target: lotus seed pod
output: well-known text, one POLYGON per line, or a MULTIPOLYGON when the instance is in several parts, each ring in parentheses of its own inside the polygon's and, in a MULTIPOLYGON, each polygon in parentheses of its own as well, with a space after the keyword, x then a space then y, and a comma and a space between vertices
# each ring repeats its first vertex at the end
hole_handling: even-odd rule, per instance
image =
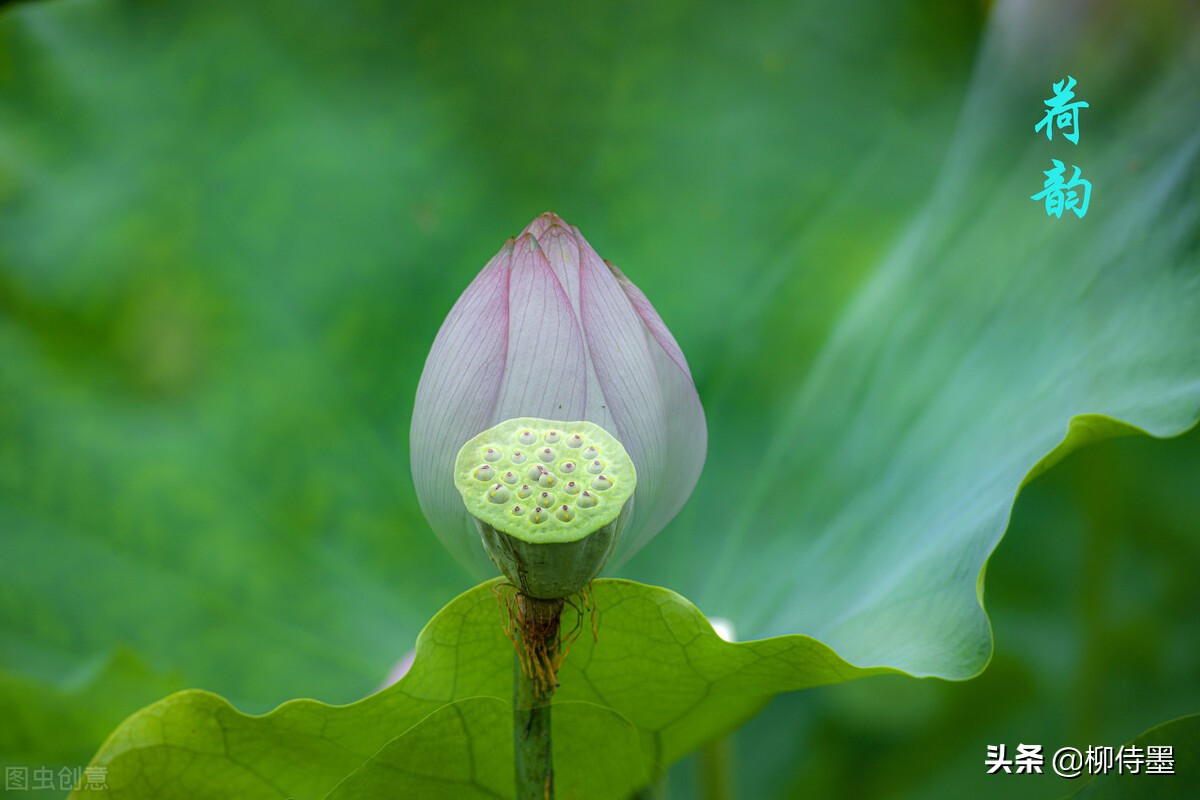
POLYGON ((569 422, 517 417, 482 432, 462 445, 456 459, 455 484, 469 513, 475 518, 486 552, 499 569, 527 595, 544 599, 566 597, 581 590, 599 574, 620 537, 637 483, 635 466, 620 442, 598 425, 587 421, 569 422), (513 448, 534 441, 565 442, 566 448, 539 447, 536 454, 541 462, 527 474, 539 478, 512 491, 503 482, 520 463, 512 457, 522 455, 513 448), (586 446, 596 464, 603 462, 603 475, 578 468, 577 449, 586 446), (502 473, 502 482, 494 481, 495 474, 502 473), (499 456, 491 462, 487 460, 493 453, 499 456), (514 494, 522 503, 511 503, 514 494))

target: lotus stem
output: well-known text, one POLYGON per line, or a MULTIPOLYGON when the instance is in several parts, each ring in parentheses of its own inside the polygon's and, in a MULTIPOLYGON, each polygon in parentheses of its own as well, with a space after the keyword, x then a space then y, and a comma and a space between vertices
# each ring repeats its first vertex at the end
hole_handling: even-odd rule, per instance
POLYGON ((558 664, 560 619, 564 601, 560 599, 543 600, 518 593, 516 597, 517 651, 514 657, 514 682, 513 723, 516 800, 551 800, 554 796, 554 773, 552 755, 551 712, 550 701, 557 685, 556 672, 558 664))
POLYGON ((703 745, 700 750, 698 759, 701 796, 702 800, 730 800, 733 796, 733 744, 729 737, 721 737, 703 745))

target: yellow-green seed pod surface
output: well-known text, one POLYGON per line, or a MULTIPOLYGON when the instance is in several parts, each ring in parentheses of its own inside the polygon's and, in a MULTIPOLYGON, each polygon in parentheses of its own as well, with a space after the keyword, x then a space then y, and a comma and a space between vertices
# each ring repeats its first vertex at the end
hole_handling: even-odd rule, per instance
POLYGON ((571 596, 598 575, 618 541, 637 484, 635 466, 620 442, 600 426, 587 421, 565 422, 534 418, 515 418, 484 431, 462 445, 455 463, 455 483, 468 510, 477 521, 485 549, 498 568, 528 596, 546 599, 571 596))

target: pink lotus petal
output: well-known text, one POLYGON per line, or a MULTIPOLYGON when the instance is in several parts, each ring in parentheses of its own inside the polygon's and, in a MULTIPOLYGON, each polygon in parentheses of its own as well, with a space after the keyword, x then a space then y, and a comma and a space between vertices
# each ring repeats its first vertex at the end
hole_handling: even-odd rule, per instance
POLYGON ((522 232, 522 234, 528 233, 534 236, 540 243, 548 229, 553 226, 558 226, 566 228, 570 227, 558 215, 551 211, 547 211, 535 218, 522 232))
POLYGON ((613 426, 611 430, 627 449, 638 471, 639 487, 621 546, 622 553, 627 550, 632 539, 657 533, 645 531, 645 522, 655 516, 662 497, 661 491, 668 469, 668 417, 672 411, 666 404, 643 324, 616 279, 592 249, 584 243, 581 247, 581 309, 588 350, 613 426))
POLYGON ((553 224, 547 227, 538 238, 538 242, 578 318, 580 307, 580 249, 573 232, 569 227, 562 224, 553 224))
POLYGON ((691 382, 692 377, 683 352, 659 315, 644 293, 613 264, 605 259, 605 263, 621 284, 634 308, 638 312, 651 335, 667 355, 691 382))
POLYGON ((387 676, 379 687, 377 691, 384 689, 396 683, 408 673, 415 661, 415 649, 409 651, 392 667, 387 676))
POLYGON ((506 361, 503 381, 490 424, 523 415, 564 420, 579 419, 584 412, 586 389, 586 364, 582 337, 575 314, 565 292, 535 238, 530 234, 521 234, 513 250, 509 294, 509 323, 506 361))
POLYGON ((509 264, 514 247, 511 239, 471 283, 448 314, 435 339, 417 389, 410 435, 413 479, 421 508, 435 533, 458 560, 488 575, 492 568, 478 540, 478 534, 453 484, 453 462, 462 443, 492 424, 493 412, 505 369, 509 320, 509 264))
POLYGON ((702 471, 707 451, 707 427, 704 411, 683 352, 646 295, 614 265, 605 261, 643 322, 666 405, 671 411, 667 418, 668 425, 666 462, 672 467, 659 487, 659 501, 651 515, 644 520, 644 529, 631 531, 630 539, 622 542, 621 560, 626 559, 639 549, 677 514, 693 491, 702 471))

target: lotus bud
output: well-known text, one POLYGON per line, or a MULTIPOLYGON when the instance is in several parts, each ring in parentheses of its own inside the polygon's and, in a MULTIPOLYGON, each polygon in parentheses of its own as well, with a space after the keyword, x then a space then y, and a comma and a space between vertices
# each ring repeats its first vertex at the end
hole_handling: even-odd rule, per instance
POLYGON ((694 487, 704 463, 707 440, 704 414, 683 353, 646 296, 615 267, 600 258, 579 231, 550 212, 535 219, 517 239, 508 241, 467 288, 447 316, 433 344, 417 389, 411 428, 411 465, 419 502, 435 533, 458 559, 482 577, 490 572, 496 544, 537 531, 579 531, 613 508, 609 499, 623 495, 626 477, 638 476, 636 503, 623 502, 623 530, 605 544, 616 562, 640 548, 676 514, 694 487), (478 520, 483 512, 503 512, 521 522, 512 531, 487 523, 508 536, 481 547, 478 520), (525 420, 501 437, 489 432, 460 475, 456 458, 464 444, 511 420, 525 420), (471 503, 456 488, 456 479, 471 487, 471 503), (632 465, 623 468, 614 453, 625 453, 632 465))

